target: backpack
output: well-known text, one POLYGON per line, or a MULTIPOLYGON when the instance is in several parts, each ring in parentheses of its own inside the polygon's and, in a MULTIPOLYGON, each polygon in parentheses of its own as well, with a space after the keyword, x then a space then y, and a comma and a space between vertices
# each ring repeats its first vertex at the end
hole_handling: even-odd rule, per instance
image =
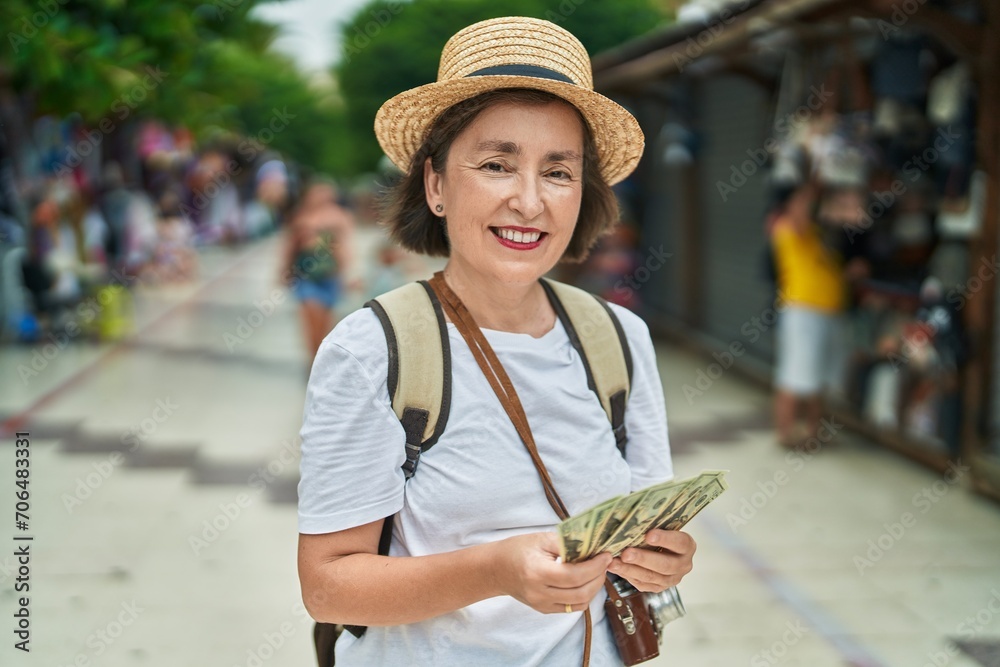
MULTIPOLYGON (((423 280, 404 285, 369 301, 364 305, 373 310, 382 325, 388 348, 387 384, 393 410, 404 429, 406 459, 402 467, 407 480, 417 472, 421 455, 435 445, 446 427, 451 405, 451 358, 448 332, 442 308, 428 282, 423 280)), ((624 418, 632 378, 633 362, 627 340, 619 320, 604 300, 579 288, 543 278, 541 284, 571 342, 583 361, 589 388, 594 391, 608 417, 619 450, 624 457, 627 438, 624 418)), ((320 667, 332 667, 334 663, 334 643, 344 629, 361 638, 367 627, 315 623, 314 640, 320 667)), ((384 522, 378 549, 380 555, 388 555, 394 519, 391 515, 384 522)))

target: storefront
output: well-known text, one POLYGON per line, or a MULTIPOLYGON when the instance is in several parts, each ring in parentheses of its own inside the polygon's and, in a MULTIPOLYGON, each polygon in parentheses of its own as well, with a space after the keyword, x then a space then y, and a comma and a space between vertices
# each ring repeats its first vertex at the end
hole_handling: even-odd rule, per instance
POLYGON ((944 470, 954 459, 972 463, 975 488, 1000 499, 1000 357, 1000 336, 992 324, 1000 304, 998 229, 1000 218, 1000 5, 991 2, 916 0, 739 0, 702 21, 679 24, 594 58, 595 86, 633 110, 647 134, 647 150, 636 176, 632 207, 642 232, 642 246, 663 247, 674 257, 668 268, 653 275, 642 296, 650 317, 664 331, 713 352, 740 344, 739 367, 764 380, 773 358, 774 285, 767 253, 769 216, 781 192, 807 172, 824 187, 817 214, 851 274, 851 305, 845 318, 844 353, 838 376, 838 413, 881 443, 927 465, 944 470))

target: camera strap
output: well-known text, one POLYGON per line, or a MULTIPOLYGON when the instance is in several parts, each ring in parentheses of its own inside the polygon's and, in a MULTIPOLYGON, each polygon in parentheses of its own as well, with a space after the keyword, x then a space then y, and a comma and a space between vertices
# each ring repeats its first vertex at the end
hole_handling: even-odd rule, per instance
MULTIPOLYGON (((471 314, 445 281, 442 272, 436 272, 429 282, 438 296, 444 310, 464 338, 477 362, 497 396, 522 440, 537 470, 548 502, 559 518, 564 521, 569 515, 539 454, 521 402, 509 377, 495 353, 471 314)), ((586 625, 583 667, 589 667, 592 637, 592 619, 589 605, 584 611, 586 625)), ((606 575, 604 584, 609 596, 616 605, 621 606, 621 597, 606 575)))

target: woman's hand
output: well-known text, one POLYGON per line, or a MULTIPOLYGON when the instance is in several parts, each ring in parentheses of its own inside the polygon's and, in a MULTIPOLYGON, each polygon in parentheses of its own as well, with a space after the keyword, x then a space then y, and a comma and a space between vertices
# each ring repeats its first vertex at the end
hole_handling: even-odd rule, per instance
POLYGON ((583 611, 603 585, 608 566, 611 562, 610 554, 602 553, 584 562, 568 564, 559 561, 559 539, 555 533, 533 533, 503 540, 495 543, 497 551, 497 566, 495 574, 502 592, 543 613, 566 613, 566 605, 571 605, 571 611, 583 611))
POLYGON ((608 571, 626 579, 637 589, 642 592, 660 592, 678 584, 685 575, 691 571, 696 544, 692 537, 684 532, 653 529, 646 534, 646 544, 653 548, 644 547, 640 548, 630 547, 624 550, 619 557, 614 559, 608 571))

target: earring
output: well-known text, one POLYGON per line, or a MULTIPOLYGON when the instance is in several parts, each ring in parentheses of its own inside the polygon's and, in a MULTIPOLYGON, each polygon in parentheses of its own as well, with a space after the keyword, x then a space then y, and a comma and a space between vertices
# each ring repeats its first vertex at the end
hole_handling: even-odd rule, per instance
POLYGON ((443 205, 439 204, 435 206, 435 211, 440 214, 442 211, 443 213, 443 205))

